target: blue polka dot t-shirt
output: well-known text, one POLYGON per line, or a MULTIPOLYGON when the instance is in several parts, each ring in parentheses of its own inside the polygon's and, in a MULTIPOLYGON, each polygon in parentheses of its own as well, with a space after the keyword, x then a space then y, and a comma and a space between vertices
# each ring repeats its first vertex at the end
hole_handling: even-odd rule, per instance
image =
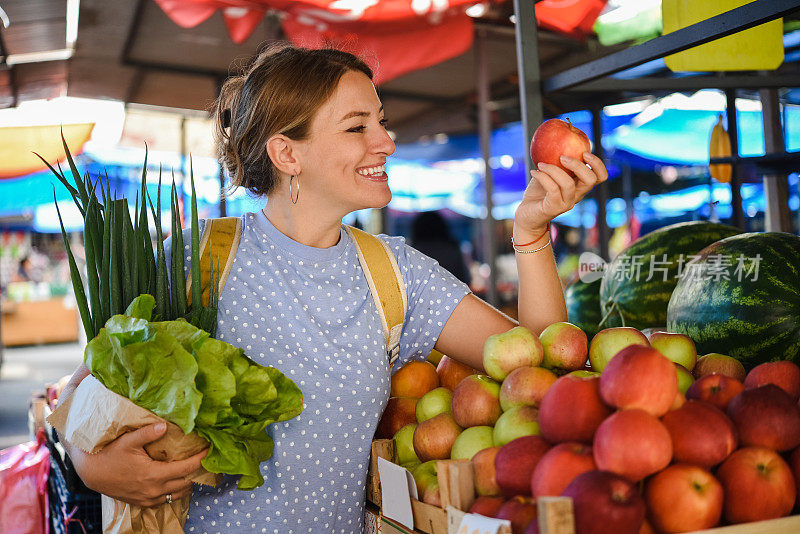
MULTIPOLYGON (((236 490, 237 478, 227 475, 218 487, 195 486, 185 532, 216 533, 247 531, 270 533, 362 533, 365 491, 371 440, 390 393, 390 377, 381 322, 351 239, 343 229, 337 245, 323 250, 297 243, 277 230, 261 212, 244 214, 241 240, 219 303, 217 337, 240 348, 255 361, 278 369, 298 385, 303 393, 303 413, 294 419, 267 428, 275 443, 273 457, 260 465, 266 484, 251 491, 236 490)), ((381 236, 396 256, 408 293, 408 308, 400 343, 400 354, 393 370, 410 360, 427 358, 449 316, 470 289, 431 259, 407 245, 402 237, 381 236)))

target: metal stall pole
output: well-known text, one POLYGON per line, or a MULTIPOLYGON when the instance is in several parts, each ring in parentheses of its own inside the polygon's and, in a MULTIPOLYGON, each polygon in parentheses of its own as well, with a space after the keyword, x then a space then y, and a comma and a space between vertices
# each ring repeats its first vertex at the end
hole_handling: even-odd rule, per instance
POLYGON ((535 130, 543 120, 541 77, 538 50, 538 34, 534 2, 530 0, 514 0, 514 9, 516 20, 515 26, 516 30, 515 34, 520 97, 521 115, 526 144, 523 151, 525 155, 526 183, 530 180, 530 172, 532 168, 531 156, 528 149, 535 130))
MULTIPOLYGON (((788 203, 789 192, 786 174, 764 174, 763 179, 764 190, 766 199, 765 232, 792 232, 792 227, 788 203)), ((759 92, 762 103, 762 112, 766 153, 785 153, 785 147, 782 130, 777 88, 770 89, 761 89, 759 92)))
POLYGON ((220 186, 219 215, 221 217, 227 217, 226 200, 224 196, 225 184, 225 179, 223 167, 221 164, 219 168, 218 178, 220 186))
MULTIPOLYGON (((225 175, 223 165, 219 163, 218 179, 220 187, 219 210, 219 217, 227 217, 227 203, 224 195, 225 191, 225 175)), ((221 77, 217 77, 216 79, 217 97, 219 97, 223 84, 224 86, 225 78, 221 77)), ((219 154, 216 155, 219 159, 219 154)))
MULTIPOLYGON (((605 261, 610 261, 609 250, 610 231, 609 230, 606 217, 606 204, 608 200, 608 185, 606 181, 595 187, 594 194, 598 204, 597 219, 599 250, 599 254, 605 261)), ((594 154, 605 162, 604 148, 601 142, 602 130, 602 108, 594 108, 591 110, 592 116, 592 127, 594 143, 594 154)))
MULTIPOLYGON (((731 221, 732 225, 743 230, 747 230, 742 207, 741 186, 741 174, 742 168, 740 164, 734 162, 732 165, 731 182, 730 180, 732 210, 731 221)), ((725 89, 726 101, 727 128, 731 143, 731 154, 735 161, 739 157, 738 142, 738 124, 735 105, 736 89, 725 89)))
POLYGON ((628 222, 628 228, 630 234, 631 223, 633 219, 634 213, 633 183, 631 166, 627 163, 622 165, 622 175, 623 195, 626 206, 626 218, 628 222))
POLYGON ((475 42, 476 52, 478 100, 478 117, 480 142, 484 165, 485 202, 487 211, 483 223, 482 233, 485 261, 490 266, 488 284, 485 297, 487 302, 493 306, 498 307, 496 260, 495 223, 493 216, 493 202, 492 197, 493 185, 492 170, 490 164, 490 146, 491 126, 488 106, 489 102, 489 85, 488 62, 486 47, 487 33, 485 29, 478 29, 475 42))

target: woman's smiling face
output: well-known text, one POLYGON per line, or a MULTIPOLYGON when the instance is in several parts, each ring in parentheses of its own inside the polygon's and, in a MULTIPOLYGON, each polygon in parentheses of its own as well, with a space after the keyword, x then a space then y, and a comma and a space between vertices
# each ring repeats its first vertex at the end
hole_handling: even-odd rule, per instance
POLYGON ((369 78, 361 72, 348 71, 342 77, 330 99, 321 106, 312 120, 309 136, 305 141, 295 141, 301 164, 301 196, 311 195, 318 202, 345 209, 343 214, 366 208, 381 208, 389 203, 391 196, 384 167, 387 157, 394 152, 395 146, 386 129, 383 107, 369 78))

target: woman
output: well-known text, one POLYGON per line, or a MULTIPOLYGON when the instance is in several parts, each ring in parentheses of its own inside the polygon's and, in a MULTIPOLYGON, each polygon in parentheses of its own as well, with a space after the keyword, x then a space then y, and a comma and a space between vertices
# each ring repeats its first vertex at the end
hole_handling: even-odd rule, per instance
MULTIPOLYGON (((396 147, 387 132, 383 108, 371 81, 372 73, 364 63, 345 52, 278 46, 261 53, 246 74, 227 81, 217 104, 217 137, 222 157, 234 184, 268 197, 263 211, 243 215, 243 235, 219 304, 218 337, 238 346, 259 363, 273 365, 295 381, 304 393, 304 412, 295 419, 269 428, 275 442, 274 457, 261 465, 266 483, 252 492, 238 492, 230 476, 217 488, 195 487, 186 532, 220 532, 255 529, 264 532, 358 532, 362 531, 364 490, 371 438, 389 395, 389 373, 380 321, 353 247, 342 227, 342 217, 357 209, 385 207, 391 196, 383 166, 396 147)), ((406 245, 402 238, 383 237, 396 256, 408 291, 409 306, 401 339, 400 362, 425 358, 433 347, 472 367, 482 369, 482 348, 486 337, 515 327, 515 322, 469 293, 468 288, 428 258, 406 245)), ((563 160, 577 178, 552 165, 539 165, 516 213, 514 231, 520 280, 519 315, 522 324, 537 333, 552 322, 566 320, 565 304, 547 234, 551 218, 569 209, 607 174, 601 160, 584 153, 584 161, 563 160)), ((115 498, 148 507, 186 495, 193 488, 182 478, 197 468, 204 453, 180 462, 162 463, 150 460, 141 448, 164 432, 154 425, 124 435, 92 457, 69 447, 76 469, 89 487, 115 498)), ((77 384, 88 372, 80 368, 72 380, 77 384)))

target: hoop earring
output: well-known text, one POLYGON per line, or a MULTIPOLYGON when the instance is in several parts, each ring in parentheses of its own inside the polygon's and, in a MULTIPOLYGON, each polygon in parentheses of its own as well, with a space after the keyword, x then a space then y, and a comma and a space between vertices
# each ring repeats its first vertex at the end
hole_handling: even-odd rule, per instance
POLYGON ((296 204, 299 199, 300 187, 299 174, 295 175, 290 175, 290 199, 292 204, 296 204), (297 181, 297 191, 295 195, 292 191, 292 182, 296 179, 297 181))

